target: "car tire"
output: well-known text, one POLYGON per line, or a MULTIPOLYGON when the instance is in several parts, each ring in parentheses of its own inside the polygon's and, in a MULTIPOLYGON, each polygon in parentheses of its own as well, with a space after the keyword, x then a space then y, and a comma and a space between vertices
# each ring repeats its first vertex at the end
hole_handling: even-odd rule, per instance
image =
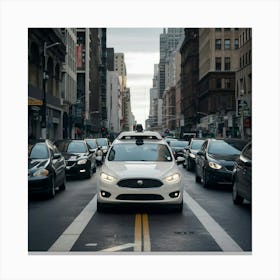
POLYGON ((93 171, 91 167, 92 166, 89 166, 85 176, 86 179, 90 179, 92 177, 93 171))
POLYGON ((100 213, 105 212, 105 208, 104 204, 97 201, 97 212, 100 213))
POLYGON ((60 187, 59 190, 64 191, 66 188, 66 176, 64 173, 64 177, 63 182, 60 187))
POLYGON ((195 180, 198 184, 199 183, 201 182, 201 178, 202 177, 198 176, 197 172, 197 168, 195 166, 195 180))
POLYGON ((236 186, 236 182, 234 182, 232 192, 232 199, 234 204, 239 205, 243 203, 244 198, 238 194, 237 188, 236 186))
POLYGON ((187 163, 186 167, 187 165, 187 170, 190 171, 191 171, 191 169, 189 159, 188 158, 187 163))
POLYGON ((174 204, 174 208, 173 208, 176 213, 182 213, 183 209, 183 202, 179 203, 181 204, 175 205, 174 204))
POLYGON ((54 176, 52 176, 49 190, 47 194, 47 197, 50 198, 54 198, 55 196, 55 180, 54 176))
POLYGON ((203 174, 203 187, 205 188, 209 188, 210 185, 208 180, 207 179, 206 172, 204 169, 203 174))

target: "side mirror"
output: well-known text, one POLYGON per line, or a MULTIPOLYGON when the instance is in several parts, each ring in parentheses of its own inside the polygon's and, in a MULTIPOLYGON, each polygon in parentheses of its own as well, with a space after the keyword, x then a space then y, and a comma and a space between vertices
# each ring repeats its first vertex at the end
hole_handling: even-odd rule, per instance
POLYGON ((176 161, 178 165, 183 164, 181 163, 185 162, 185 158, 180 156, 178 156, 176 161))

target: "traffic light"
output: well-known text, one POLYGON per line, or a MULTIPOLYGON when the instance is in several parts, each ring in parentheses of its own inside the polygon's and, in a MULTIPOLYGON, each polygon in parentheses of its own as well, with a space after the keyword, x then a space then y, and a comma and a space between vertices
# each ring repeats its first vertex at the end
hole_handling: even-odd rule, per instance
POLYGON ((101 127, 101 131, 102 133, 105 132, 105 127, 101 127))

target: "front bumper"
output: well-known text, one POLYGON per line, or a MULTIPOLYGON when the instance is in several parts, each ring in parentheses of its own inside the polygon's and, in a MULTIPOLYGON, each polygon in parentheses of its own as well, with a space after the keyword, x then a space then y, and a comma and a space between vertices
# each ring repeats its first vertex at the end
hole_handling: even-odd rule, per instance
POLYGON ((87 170, 87 164, 84 164, 78 165, 77 162, 72 162, 68 161, 66 167, 66 176, 82 176, 86 174, 87 170))
POLYGON ((51 179, 50 181, 49 177, 43 176, 41 177, 29 177, 28 180, 28 192, 31 193, 44 193, 49 191, 51 186, 51 179))
POLYGON ((160 187, 148 188, 140 188, 119 187, 116 183, 112 184, 106 183, 100 180, 99 185, 99 190, 97 199, 99 203, 114 204, 119 204, 126 205, 124 204, 133 205, 142 205, 146 204, 153 205, 164 205, 181 204, 183 200, 183 189, 180 182, 173 184, 164 184, 160 187))
POLYGON ((210 184, 232 184, 232 176, 233 172, 229 170, 228 170, 224 167, 223 167, 219 170, 218 170, 210 168, 207 169, 206 172, 207 179, 210 184))

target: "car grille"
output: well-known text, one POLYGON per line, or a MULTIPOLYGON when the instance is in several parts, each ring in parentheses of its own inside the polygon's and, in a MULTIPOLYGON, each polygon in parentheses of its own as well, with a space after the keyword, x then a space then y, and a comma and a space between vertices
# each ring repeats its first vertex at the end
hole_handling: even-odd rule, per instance
POLYGON ((66 166, 71 166, 75 165, 76 161, 67 161, 66 164, 66 166))
POLYGON ((164 200, 164 199, 161 195, 151 194, 121 194, 116 197, 116 199, 121 200, 164 200))
POLYGON ((150 179, 126 179, 124 180, 120 180, 117 185, 121 187, 132 188, 154 188, 162 186, 163 184, 160 180, 150 179))
POLYGON ((234 165, 230 165, 232 166, 225 166, 226 169, 230 171, 233 171, 234 167, 234 165))

